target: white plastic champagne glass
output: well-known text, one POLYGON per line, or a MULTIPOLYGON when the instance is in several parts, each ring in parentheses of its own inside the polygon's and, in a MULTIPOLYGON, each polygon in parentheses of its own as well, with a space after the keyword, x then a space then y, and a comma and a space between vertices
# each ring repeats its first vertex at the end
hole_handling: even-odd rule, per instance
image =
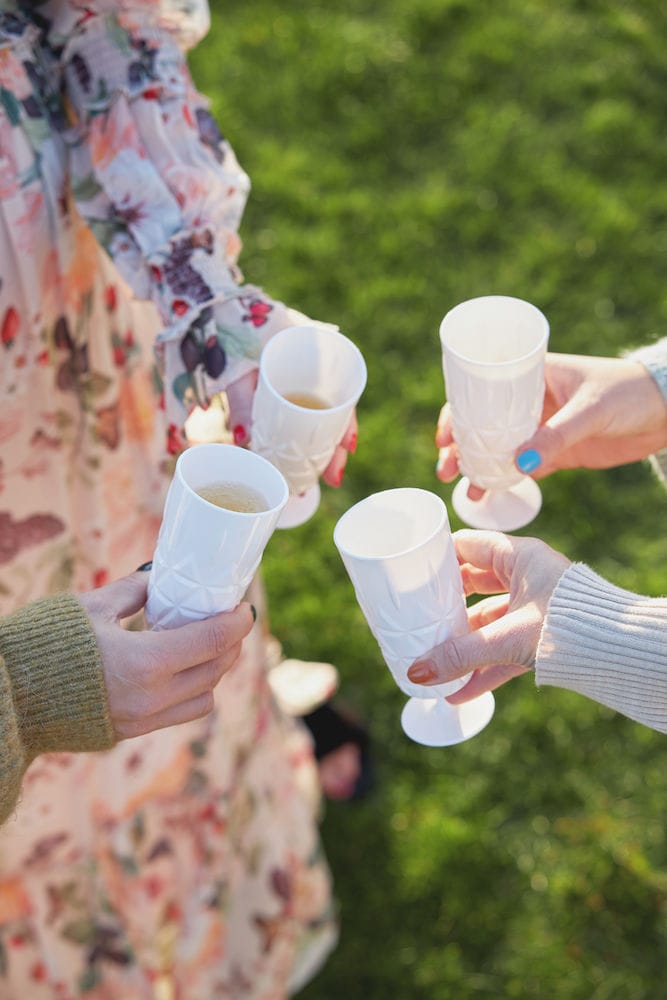
POLYGON ((473 737, 485 727, 493 716, 495 701, 490 691, 456 707, 444 699, 465 685, 469 677, 433 687, 415 684, 407 679, 407 668, 445 639, 466 633, 468 629, 465 599, 445 504, 436 494, 417 488, 397 488, 371 495, 348 510, 339 520, 334 530, 334 541, 353 584, 358 602, 398 687, 409 697, 400 717, 403 730, 413 741, 430 746, 450 746, 473 737))
POLYGON ((148 596, 145 613, 147 624, 154 629, 172 628, 233 608, 240 602, 256 571, 288 497, 287 484, 279 471, 262 457, 232 445, 213 443, 193 446, 179 456, 165 503, 163 517, 148 583, 148 596))
POLYGON ((343 435, 366 384, 367 370, 362 354, 353 342, 334 329, 303 325, 286 328, 275 335, 265 347, 261 356, 258 384, 253 401, 251 449, 278 467, 288 483, 290 498, 278 522, 278 527, 294 527, 307 521, 317 509, 320 499, 319 478, 333 456, 336 447, 343 435))
POLYGON ((451 408, 452 429, 463 477, 453 491, 452 506, 462 521, 472 527, 511 531, 530 523, 539 512, 543 499, 538 483, 518 470, 514 461, 516 449, 535 433, 540 419, 544 397, 544 363, 550 327, 543 313, 529 302, 506 296, 484 296, 461 303, 445 315, 440 327, 440 333, 446 394, 451 408), (471 482, 487 491, 480 501, 472 501, 466 495, 471 482))

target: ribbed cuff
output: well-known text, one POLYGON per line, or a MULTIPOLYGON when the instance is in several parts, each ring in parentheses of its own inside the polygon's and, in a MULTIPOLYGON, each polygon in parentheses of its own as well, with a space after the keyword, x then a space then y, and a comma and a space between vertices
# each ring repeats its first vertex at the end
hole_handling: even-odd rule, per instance
MULTIPOLYGON (((656 343, 631 352, 627 356, 642 363, 654 379, 664 398, 667 406, 667 338, 664 338, 656 343)), ((657 476, 667 485, 667 448, 648 457, 657 476)))
POLYGON ((148 91, 163 91, 167 96, 184 99, 186 92, 186 83, 183 71, 185 58, 172 34, 146 18, 139 16, 133 32, 125 28, 117 12, 106 15, 101 14, 84 21, 81 28, 70 36, 61 57, 64 69, 68 98, 81 116, 108 108, 118 93, 125 93, 130 100, 140 97, 148 91), (133 47, 134 38, 140 43, 133 47))
POLYGON ((583 564, 572 564, 562 576, 550 600, 536 658, 536 684, 562 687, 580 693, 660 732, 667 731, 667 598, 648 598, 621 589, 609 583, 583 564))
POLYGON ((57 751, 90 751, 108 749, 114 741, 99 651, 90 621, 75 596, 62 594, 33 603, 0 622, 0 653, 3 657, 11 691, 18 734, 27 761, 44 752, 57 751))
POLYGON ((667 485, 667 449, 663 449, 650 457, 651 464, 657 476, 667 485))
POLYGON ((642 363, 647 369, 657 384, 667 403, 667 337, 655 343, 632 352, 629 357, 642 363))

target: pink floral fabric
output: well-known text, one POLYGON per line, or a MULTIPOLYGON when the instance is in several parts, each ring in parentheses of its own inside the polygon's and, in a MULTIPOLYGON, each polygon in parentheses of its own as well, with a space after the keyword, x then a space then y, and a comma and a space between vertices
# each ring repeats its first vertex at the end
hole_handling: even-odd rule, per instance
MULTIPOLYGON (((174 454, 183 446, 181 429, 188 410, 254 367, 265 340, 290 319, 286 307, 244 283, 238 268, 238 226, 250 185, 188 76, 183 51, 207 30, 208 10, 202 0, 169 0, 18 3, 0 0, 0 612, 4 613, 43 593, 98 586, 146 561, 153 550, 174 454)), ((247 641, 239 667, 220 684, 215 712, 205 720, 119 745, 108 754, 43 756, 28 769, 17 814, 0 829, 0 1000, 87 997, 102 1000, 250 998, 278 1000, 315 968, 336 937, 329 875, 320 847, 310 788, 315 774, 310 742, 302 729, 279 713, 268 692, 261 635, 257 629, 247 641)))

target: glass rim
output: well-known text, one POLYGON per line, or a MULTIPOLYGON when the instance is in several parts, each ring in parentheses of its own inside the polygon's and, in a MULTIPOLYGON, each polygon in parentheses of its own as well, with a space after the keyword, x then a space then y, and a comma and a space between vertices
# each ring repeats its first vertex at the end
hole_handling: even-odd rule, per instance
MULTIPOLYGON (((226 514, 245 518, 255 518, 275 513, 283 508, 289 498, 289 488, 285 478, 277 467, 262 456, 239 446, 220 442, 205 442, 200 444, 190 446, 178 456, 173 478, 177 478, 182 485, 196 500, 211 509, 224 510, 226 514), (276 482, 282 489, 282 494, 280 499, 264 510, 258 511, 237 511, 224 508, 205 499, 197 491, 187 480, 183 470, 183 465, 187 461, 186 456, 200 448, 217 450, 221 448, 233 449, 240 461, 254 464, 258 462, 275 478, 276 482), (239 453, 246 457, 241 458, 239 453)), ((268 504, 269 500, 259 487, 240 480, 233 481, 220 479, 219 482, 232 485, 245 486, 258 492, 268 504)))
POLYGON ((456 359, 474 367, 499 369, 519 364, 529 360, 535 355, 543 351, 547 347, 550 330, 549 322, 544 314, 539 308, 529 301, 512 296, 496 295, 474 297, 459 303, 447 312, 441 321, 439 331, 442 350, 456 359), (528 351, 505 361, 496 362, 479 360, 469 357, 458 350, 445 341, 446 336, 445 325, 458 310, 463 311, 474 303, 495 301, 518 303, 534 314, 539 321, 542 329, 538 343, 528 351))
POLYGON ((314 324, 305 324, 286 327, 276 333, 268 342, 263 350, 259 364, 259 373, 268 391, 287 408, 295 412, 303 413, 308 412, 319 414, 325 414, 335 413, 356 405, 366 387, 368 374, 365 360, 359 347, 349 338, 338 330, 324 330, 314 324), (270 378, 266 370, 272 354, 277 350, 282 335, 308 331, 317 336, 335 337, 345 343, 360 364, 360 373, 359 384, 344 401, 335 405, 316 410, 293 403, 277 390, 270 378))
POLYGON ((371 494, 356 503, 341 516, 335 525, 333 535, 334 543, 340 554, 347 556, 359 562, 372 562, 393 560, 415 552, 430 542, 442 530, 443 525, 449 528, 449 520, 447 508, 443 499, 437 493, 418 487, 396 487, 371 494), (399 493, 407 493, 424 495, 435 501, 439 509, 440 516, 437 524, 429 534, 412 545, 383 556, 358 554, 340 542, 340 535, 343 529, 343 522, 350 517, 362 507, 369 505, 380 497, 399 493))

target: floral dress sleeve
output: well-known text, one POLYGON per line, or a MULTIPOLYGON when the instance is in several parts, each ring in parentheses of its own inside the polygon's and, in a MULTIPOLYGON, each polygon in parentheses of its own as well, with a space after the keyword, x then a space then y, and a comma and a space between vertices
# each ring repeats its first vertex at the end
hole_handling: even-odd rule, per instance
POLYGON ((237 263, 240 246, 238 228, 251 184, 211 115, 206 101, 194 88, 177 35, 138 10, 82 17, 63 47, 62 62, 66 95, 74 123, 69 136, 73 196, 81 213, 137 297, 154 301, 164 325, 155 348, 163 378, 169 450, 176 453, 182 447, 181 427, 189 411, 255 368, 264 344, 273 333, 291 323, 291 311, 242 279, 237 263))

